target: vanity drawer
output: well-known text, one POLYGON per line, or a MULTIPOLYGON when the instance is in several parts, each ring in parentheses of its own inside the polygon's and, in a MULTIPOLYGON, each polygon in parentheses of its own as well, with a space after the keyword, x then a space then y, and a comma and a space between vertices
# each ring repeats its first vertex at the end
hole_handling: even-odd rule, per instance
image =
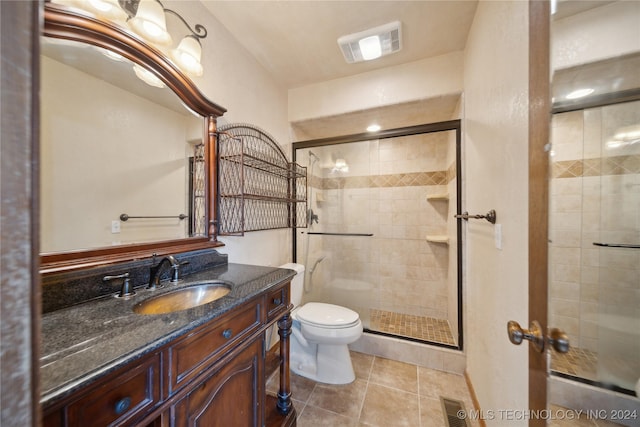
POLYGON ((170 368, 168 384, 169 388, 168 393, 172 394, 220 358, 216 356, 230 346, 259 329, 261 325, 260 312, 261 308, 260 298, 250 302, 244 307, 223 316, 211 324, 197 330, 185 338, 177 342, 169 348, 169 360, 170 368))
POLYGON ((67 405, 67 426, 75 426, 98 425, 102 426, 123 425, 132 423, 154 407, 160 400, 160 355, 156 353, 153 357, 136 364, 133 368, 129 367, 123 373, 115 375, 109 380, 82 394, 80 398, 67 405))
POLYGON ((289 293, 290 287, 290 283, 286 283, 286 284, 279 287, 266 295, 267 321, 270 321, 279 316, 283 312, 284 312, 289 305, 290 298, 289 293))

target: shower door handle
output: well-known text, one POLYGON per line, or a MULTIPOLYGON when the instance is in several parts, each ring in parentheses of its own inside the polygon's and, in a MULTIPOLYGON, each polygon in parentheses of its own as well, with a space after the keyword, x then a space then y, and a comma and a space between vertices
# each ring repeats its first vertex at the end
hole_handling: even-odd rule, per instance
POLYGON ((538 321, 532 321, 529 330, 523 329, 518 322, 512 320, 507 323, 507 330, 510 342, 516 345, 520 345, 524 339, 531 341, 535 349, 542 353, 548 344, 556 351, 560 353, 567 353, 570 346, 568 337, 564 332, 556 328, 551 329, 549 335, 545 337, 542 332, 542 327, 538 321))

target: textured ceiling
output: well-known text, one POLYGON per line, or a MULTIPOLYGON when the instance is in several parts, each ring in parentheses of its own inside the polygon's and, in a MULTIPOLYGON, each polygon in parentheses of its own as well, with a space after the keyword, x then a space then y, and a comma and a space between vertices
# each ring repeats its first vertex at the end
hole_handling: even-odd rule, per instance
POLYGON ((464 49, 477 4, 477 0, 441 1, 275 1, 228 1, 202 0, 203 4, 258 61, 286 88, 292 88, 428 58, 464 49), (337 43, 339 37, 372 28, 397 20, 402 23, 403 50, 376 60, 347 65, 337 43))

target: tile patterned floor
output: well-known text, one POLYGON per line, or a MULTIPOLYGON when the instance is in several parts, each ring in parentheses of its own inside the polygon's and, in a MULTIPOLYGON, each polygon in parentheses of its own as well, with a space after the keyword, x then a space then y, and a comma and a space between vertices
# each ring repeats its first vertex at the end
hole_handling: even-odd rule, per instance
MULTIPOLYGON (((465 380, 463 376, 356 352, 350 352, 357 379, 353 383, 345 385, 333 385, 321 384, 295 374, 291 374, 292 399, 298 415, 297 424, 300 427, 447 427, 440 397, 462 401, 466 411, 475 409, 465 380)), ((548 427, 615 427, 620 425, 604 420, 589 419, 586 415, 551 404, 549 412, 558 415, 548 422, 548 427)), ((267 384, 268 393, 277 395, 279 377, 277 369, 267 384)), ((480 427, 480 421, 473 419, 467 419, 467 426, 472 427, 480 427)))
MULTIPOLYGON (((323 384, 292 374, 291 378, 292 396, 298 416, 298 427, 318 427, 322 426, 339 427, 445 427, 446 424, 440 399, 441 396, 462 401, 466 409, 473 409, 473 404, 465 380, 463 376, 425 368, 414 365, 356 352, 352 352, 352 360, 356 374, 356 379, 353 383, 345 385, 331 385, 323 384)), ((270 380, 267 387, 269 392, 273 394, 277 393, 278 377, 276 373, 270 380)), ((469 421, 469 427, 479 427, 478 421, 469 421)))
POLYGON ((370 309, 370 322, 369 329, 401 336, 409 337, 431 342, 436 342, 451 345, 455 345, 455 341, 451 332, 450 323, 446 320, 430 317, 404 314, 381 310, 370 309))

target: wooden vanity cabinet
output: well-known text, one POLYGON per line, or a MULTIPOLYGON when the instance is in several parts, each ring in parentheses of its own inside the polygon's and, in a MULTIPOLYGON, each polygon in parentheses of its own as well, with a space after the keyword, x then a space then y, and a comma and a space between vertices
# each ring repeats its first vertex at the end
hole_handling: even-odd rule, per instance
POLYGON ((175 422, 171 424, 176 427, 199 426, 217 427, 240 426, 262 426, 264 403, 264 364, 261 356, 264 340, 258 339, 246 346, 238 354, 233 356, 222 368, 213 373, 204 380, 195 384, 187 395, 172 407, 172 418, 175 422))
POLYGON ((155 353, 138 361, 132 366, 127 366, 117 370, 105 379, 74 393, 72 400, 61 408, 50 411, 45 408, 43 423, 43 427, 72 426, 89 426, 134 425, 145 415, 159 405, 161 400, 160 385, 160 353, 155 353))
MULTIPOLYGON (((44 407, 44 427, 128 426, 181 427, 191 426, 224 427, 295 426, 295 409, 284 415, 277 413, 274 397, 266 397, 265 346, 265 330, 278 320, 289 315, 289 282, 270 290, 160 348, 155 352, 123 367, 95 383, 80 390, 50 408, 44 407)), ((289 380, 280 386, 290 404, 289 380)), ((281 340, 281 353, 288 355, 288 340, 281 340)), ((287 373, 280 378, 288 377, 288 357, 279 364, 287 373)))

